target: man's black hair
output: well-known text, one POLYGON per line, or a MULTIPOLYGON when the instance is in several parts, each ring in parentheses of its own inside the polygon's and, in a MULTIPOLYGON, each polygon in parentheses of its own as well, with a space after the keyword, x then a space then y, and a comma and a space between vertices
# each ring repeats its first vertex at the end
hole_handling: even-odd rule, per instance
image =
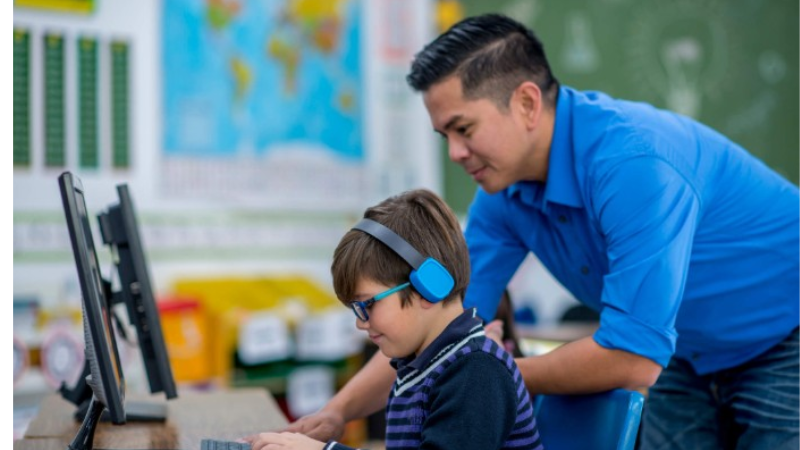
POLYGON ((461 79, 464 96, 469 99, 489 98, 502 107, 506 107, 515 88, 525 80, 536 82, 548 103, 554 106, 559 84, 552 74, 541 42, 531 30, 515 20, 499 14, 488 14, 463 19, 427 45, 416 55, 406 80, 415 91, 425 92, 433 85, 455 73, 461 79))

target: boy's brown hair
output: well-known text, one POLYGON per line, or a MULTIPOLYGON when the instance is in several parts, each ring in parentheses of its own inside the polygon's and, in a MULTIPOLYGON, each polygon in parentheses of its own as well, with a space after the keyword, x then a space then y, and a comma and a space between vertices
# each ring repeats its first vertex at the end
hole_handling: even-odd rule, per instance
MULTIPOLYGON (((454 278, 455 284, 450 294, 442 301, 447 302, 457 298, 462 299, 469 281, 470 268, 468 252, 462 230, 453 212, 441 198, 429 190, 417 189, 393 196, 366 210, 363 217, 376 221, 392 230, 424 256, 438 260, 454 278)), ((351 229, 342 238, 334 253, 331 269, 335 293, 342 304, 349 305, 355 298, 356 282, 362 277, 387 286, 392 287, 409 281, 411 266, 391 249, 375 238, 360 230, 351 229)), ((409 303, 413 287, 399 291, 403 307, 409 303)))

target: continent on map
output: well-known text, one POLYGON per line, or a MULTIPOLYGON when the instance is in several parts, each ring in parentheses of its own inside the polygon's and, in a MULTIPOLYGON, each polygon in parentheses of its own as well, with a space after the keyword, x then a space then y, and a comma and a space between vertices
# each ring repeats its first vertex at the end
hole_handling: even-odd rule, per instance
POLYGON ((219 31, 227 27, 240 10, 239 2, 232 0, 208 0, 208 6, 206 12, 207 16, 207 20, 212 29, 216 31, 219 31))

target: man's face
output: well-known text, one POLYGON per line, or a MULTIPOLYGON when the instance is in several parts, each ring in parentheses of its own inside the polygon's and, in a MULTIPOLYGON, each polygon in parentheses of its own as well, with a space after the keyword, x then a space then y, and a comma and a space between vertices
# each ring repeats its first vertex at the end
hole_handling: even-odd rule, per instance
POLYGON ((533 149, 531 133, 526 128, 523 117, 512 107, 502 111, 491 99, 466 100, 463 96, 460 78, 452 76, 428 88, 423 96, 434 130, 447 140, 449 159, 462 166, 467 173, 489 193, 495 193, 520 180, 530 179, 532 159, 528 157, 533 149))

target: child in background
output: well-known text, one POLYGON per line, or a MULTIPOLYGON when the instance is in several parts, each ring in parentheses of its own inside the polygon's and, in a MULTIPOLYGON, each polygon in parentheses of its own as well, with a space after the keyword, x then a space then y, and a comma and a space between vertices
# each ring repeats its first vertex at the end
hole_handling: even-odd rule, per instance
POLYGON ((502 342, 505 350, 515 358, 523 357, 523 355, 515 327, 514 311, 509 291, 506 289, 503 293, 494 319, 502 321, 502 342))
MULTIPOLYGON (((332 266, 334 289, 339 300, 355 312, 357 328, 368 333, 369 337, 391 361, 397 375, 386 405, 386 449, 542 449, 530 398, 512 356, 485 335, 481 320, 474 309, 464 310, 461 302, 469 280, 469 258, 462 231, 454 214, 436 194, 426 190, 414 190, 390 198, 366 210, 362 221, 344 235, 335 251, 332 266)), ((253 449, 343 450, 350 448, 334 441, 324 443, 296 433, 263 433, 249 438, 253 449)))

